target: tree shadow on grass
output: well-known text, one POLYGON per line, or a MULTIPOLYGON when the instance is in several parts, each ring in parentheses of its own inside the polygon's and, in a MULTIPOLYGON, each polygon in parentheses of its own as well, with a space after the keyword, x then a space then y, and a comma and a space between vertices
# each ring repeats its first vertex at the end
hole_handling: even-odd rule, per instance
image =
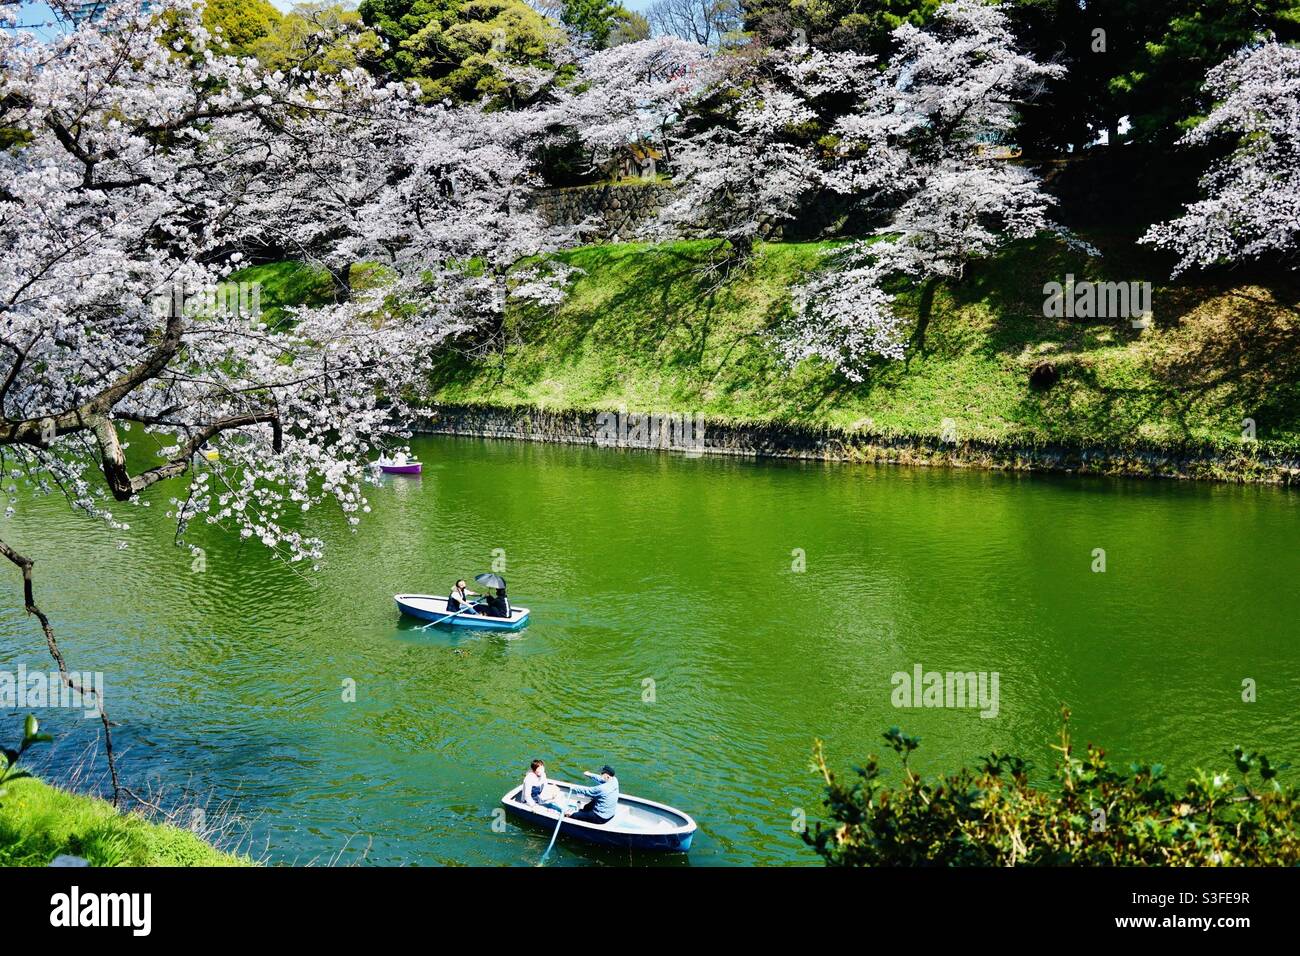
POLYGON ((1176 404, 1182 409, 1209 404, 1222 408, 1225 418, 1235 409, 1244 416, 1256 418, 1261 431, 1300 431, 1300 297, 1292 286, 1273 289, 1251 286, 1230 290, 1215 300, 1212 308, 1190 307, 1180 319, 1180 329, 1161 344, 1152 361, 1152 375, 1177 393, 1176 404))

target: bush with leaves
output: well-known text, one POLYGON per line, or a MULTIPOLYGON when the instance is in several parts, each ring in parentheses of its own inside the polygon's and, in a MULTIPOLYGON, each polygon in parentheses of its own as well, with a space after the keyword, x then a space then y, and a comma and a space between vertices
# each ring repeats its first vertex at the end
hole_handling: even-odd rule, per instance
POLYGON ((974 768, 926 781, 908 766, 920 740, 892 727, 883 737, 902 759, 903 781, 892 788, 882 779, 879 761, 873 755, 851 783, 840 779, 828 768, 819 740, 814 750, 814 765, 823 778, 830 823, 819 823, 803 837, 830 866, 1242 865, 1300 865, 1300 791, 1275 779, 1279 770, 1263 755, 1237 747, 1230 753, 1237 773, 1198 771, 1180 790, 1170 785, 1161 764, 1132 764, 1126 774, 1110 766, 1102 749, 1091 744, 1077 757, 1071 740, 1068 709, 1064 711, 1053 789, 1036 789, 1028 784, 1029 764, 1021 758, 994 752, 974 768))

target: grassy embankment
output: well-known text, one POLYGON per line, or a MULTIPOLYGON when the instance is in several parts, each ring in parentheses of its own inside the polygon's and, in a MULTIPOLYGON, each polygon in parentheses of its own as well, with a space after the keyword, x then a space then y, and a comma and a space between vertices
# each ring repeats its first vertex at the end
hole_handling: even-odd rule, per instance
MULTIPOLYGON (((790 288, 819 263, 824 244, 764 244, 753 261, 720 284, 705 268, 714 244, 707 241, 589 246, 559 256, 583 271, 558 309, 512 307, 506 321, 503 351, 476 361, 454 353, 431 372, 431 398, 444 403, 526 405, 544 408, 698 412, 727 421, 781 421, 914 436, 937 436, 950 417, 963 438, 1079 442, 1091 445, 1212 443, 1226 448, 1240 447, 1244 418, 1254 419, 1258 438, 1272 448, 1300 449, 1300 316, 1295 288, 1165 281, 1163 270, 1133 254, 1090 259, 1049 238, 1019 244, 992 261, 975 265, 962 283, 938 286, 923 348, 912 349, 907 362, 880 362, 860 385, 849 383, 817 361, 787 370, 778 360, 766 333, 790 312, 790 288), (1142 333, 1124 319, 1052 319, 1043 317, 1043 283, 1062 280, 1068 271, 1080 280, 1153 282, 1154 326, 1142 333), (1044 358, 1055 364, 1061 379, 1049 389, 1031 388, 1028 372, 1044 358)), ((247 270, 240 278, 279 280, 282 289, 263 288, 263 306, 292 301, 279 295, 308 283, 279 263, 247 270)), ((915 318, 918 296, 915 290, 900 295, 899 307, 915 318)))
POLYGON ((252 865, 251 859, 222 852, 188 830, 148 820, 136 813, 121 813, 105 800, 61 790, 32 777, 6 783, 0 803, 0 866, 46 866, 59 854, 83 857, 93 866, 229 866, 252 865))

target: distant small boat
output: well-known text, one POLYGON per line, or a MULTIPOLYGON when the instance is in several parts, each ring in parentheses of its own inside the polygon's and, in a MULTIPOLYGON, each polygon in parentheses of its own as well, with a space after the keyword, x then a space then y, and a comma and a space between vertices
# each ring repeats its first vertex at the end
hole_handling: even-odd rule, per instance
POLYGON ((408 457, 403 454, 399 454, 392 459, 380 457, 378 464, 383 472, 391 474, 420 474, 422 467, 421 462, 417 459, 408 457))
POLYGON ((519 630, 528 622, 529 608, 513 607, 510 618, 495 617, 484 614, 456 613, 448 609, 449 597, 424 594, 397 594, 395 600, 400 611, 409 616, 428 621, 437 621, 445 618, 446 625, 492 629, 519 630))
MULTIPOLYGON (((560 834, 599 844, 655 851, 688 852, 698 825, 689 815, 670 806, 643 798, 620 794, 614 819, 605 825, 569 819, 560 827, 560 834)), ((506 810, 527 821, 554 831, 558 817, 554 810, 524 803, 519 798, 523 785, 508 791, 501 801, 506 810)), ((549 780, 567 796, 573 784, 554 780, 549 780)))

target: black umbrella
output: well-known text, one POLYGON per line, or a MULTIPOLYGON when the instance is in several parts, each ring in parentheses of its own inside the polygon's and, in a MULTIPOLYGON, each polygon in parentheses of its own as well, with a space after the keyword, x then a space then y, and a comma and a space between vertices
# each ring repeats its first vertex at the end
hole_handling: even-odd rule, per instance
POLYGON ((485 586, 500 589, 506 588, 506 582, 504 578, 494 573, 484 573, 476 576, 474 580, 478 583, 485 586))

